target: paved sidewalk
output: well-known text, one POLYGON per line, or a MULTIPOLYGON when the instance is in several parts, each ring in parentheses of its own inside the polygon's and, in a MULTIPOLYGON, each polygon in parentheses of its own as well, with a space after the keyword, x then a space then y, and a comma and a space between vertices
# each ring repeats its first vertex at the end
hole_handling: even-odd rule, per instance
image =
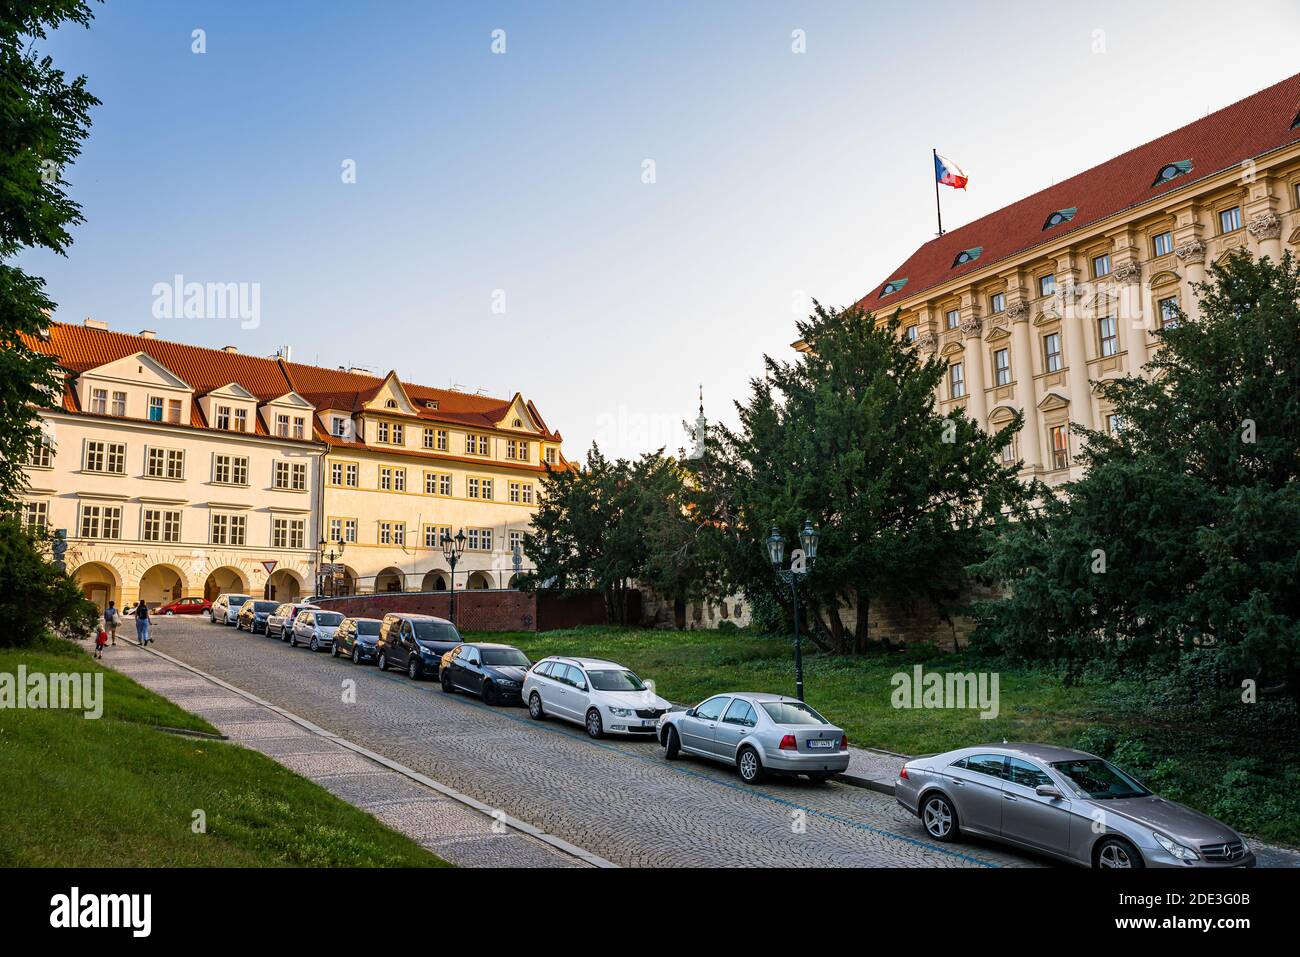
POLYGON ((837 777, 846 783, 867 788, 892 796, 894 792, 894 784, 900 769, 910 757, 880 750, 859 748, 850 746, 850 763, 848 769, 837 777))
MULTIPOLYGON (((121 642, 106 650, 102 663, 206 720, 234 743, 254 749, 382 821, 449 862, 462 867, 578 867, 614 865, 343 738, 153 649, 121 642)), ((86 641, 83 646, 93 653, 93 644, 86 641)))

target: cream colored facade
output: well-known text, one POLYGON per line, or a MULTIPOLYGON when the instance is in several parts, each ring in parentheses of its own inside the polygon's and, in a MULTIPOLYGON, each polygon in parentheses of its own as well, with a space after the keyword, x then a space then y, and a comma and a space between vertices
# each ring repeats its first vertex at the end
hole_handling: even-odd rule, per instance
POLYGON ((1191 315, 1197 307, 1191 286, 1207 279, 1207 266, 1242 248, 1277 261, 1285 250, 1300 251, 1300 143, 1282 149, 1107 218, 1053 242, 1049 233, 1041 246, 876 309, 881 322, 899 309, 903 334, 915 337, 919 348, 948 362, 949 374, 938 394, 941 411, 959 407, 988 431, 996 431, 1021 411, 1025 424, 1006 455, 1023 462, 1022 474, 1056 484, 1080 476, 1078 437, 1069 434, 1068 423, 1103 429, 1115 425, 1090 383, 1139 372, 1157 344, 1153 331, 1162 324, 1162 302, 1175 301, 1191 315), (964 388, 954 388, 954 366, 964 388))
POLYGON ((196 399, 193 387, 143 351, 84 372, 69 384, 80 410, 42 412, 45 442, 27 465, 26 517, 67 533, 66 565, 86 594, 102 608, 111 599, 121 607, 140 599, 154 605, 189 597, 213 597, 227 590, 292 598, 311 590, 318 530, 312 508, 325 446, 311 439, 309 405, 292 394, 260 403, 235 383, 196 399), (195 428, 192 405, 201 402, 211 419, 228 409, 232 424, 242 419, 246 432, 195 428), (258 416, 273 434, 279 415, 304 422, 303 440, 255 433, 258 416))

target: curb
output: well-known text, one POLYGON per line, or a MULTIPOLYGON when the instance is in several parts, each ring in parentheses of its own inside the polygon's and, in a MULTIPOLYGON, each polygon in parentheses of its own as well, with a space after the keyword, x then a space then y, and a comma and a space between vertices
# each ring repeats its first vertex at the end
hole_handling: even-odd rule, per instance
POLYGON ((497 820, 514 830, 532 837, 566 854, 597 868, 619 868, 616 864, 527 823, 432 779, 427 776, 316 725, 309 721, 223 680, 150 647, 140 649, 171 663, 283 717, 313 734, 335 742, 353 752, 470 808, 497 820))

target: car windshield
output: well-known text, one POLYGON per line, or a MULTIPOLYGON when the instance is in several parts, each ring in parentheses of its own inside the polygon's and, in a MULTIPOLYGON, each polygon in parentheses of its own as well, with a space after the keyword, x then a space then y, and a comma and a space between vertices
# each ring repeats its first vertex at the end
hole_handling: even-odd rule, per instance
POLYGON ((415 620, 410 623, 414 627, 416 639, 423 642, 458 642, 462 639, 454 627, 450 623, 424 620, 415 620))
POLYGON ((273 612, 279 607, 277 602, 271 601, 257 601, 252 605, 254 612, 259 613, 265 612, 268 613, 273 612))
POLYGON ((483 648, 481 652, 483 664, 491 666, 515 666, 523 668, 529 667, 530 663, 527 657, 520 650, 513 648, 483 648))
POLYGON ((608 692, 625 692, 644 691, 646 687, 639 677, 630 671, 623 669, 615 670, 588 670, 588 674, 592 687, 596 690, 608 692))
POLYGON ((765 702, 761 705, 774 723, 782 725, 830 725, 828 721, 813 709, 802 702, 765 702))
POLYGON ((233 606, 240 606, 250 599, 248 596, 229 596, 228 603, 233 606))
POLYGON ((331 626, 337 626, 342 622, 343 618, 342 614, 334 612, 318 612, 316 615, 316 621, 318 625, 331 626))
POLYGON ((356 633, 360 635, 379 635, 382 622, 376 621, 360 621, 356 622, 356 633))
POLYGON ((1092 758, 1058 762, 1051 765, 1069 784, 1079 797, 1097 800, 1102 800, 1141 797, 1152 793, 1117 767, 1101 759, 1092 758))

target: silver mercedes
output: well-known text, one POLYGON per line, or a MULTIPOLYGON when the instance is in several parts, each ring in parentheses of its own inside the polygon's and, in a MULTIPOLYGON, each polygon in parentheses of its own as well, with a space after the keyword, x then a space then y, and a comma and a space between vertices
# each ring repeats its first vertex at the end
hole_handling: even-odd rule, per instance
POLYGON ((1156 795, 1114 764, 1085 752, 1047 745, 1006 743, 959 749, 906 762, 895 784, 896 801, 919 818, 931 839, 950 842, 963 833, 989 838, 1083 866, 1103 868, 1188 867, 1214 868, 1255 866, 1255 857, 1240 834, 1213 818, 1156 795))

